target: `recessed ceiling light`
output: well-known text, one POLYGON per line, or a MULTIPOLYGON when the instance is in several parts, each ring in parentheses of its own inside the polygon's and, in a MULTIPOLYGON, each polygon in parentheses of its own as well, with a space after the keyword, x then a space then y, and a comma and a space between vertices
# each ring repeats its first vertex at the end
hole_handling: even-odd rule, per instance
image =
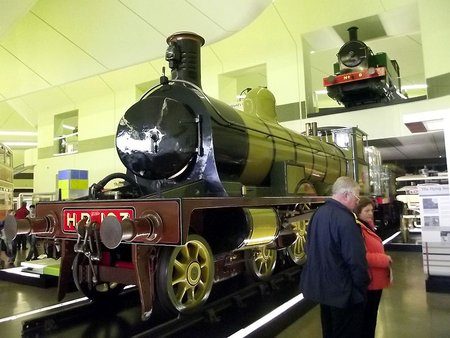
POLYGON ((401 88, 405 90, 423 89, 425 89, 427 88, 427 84, 415 84, 411 85, 403 85, 401 88))
POLYGON ((37 146, 37 142, 30 142, 12 141, 1 142, 10 147, 35 147, 37 146))
POLYGON ((25 131, 0 131, 0 136, 37 136, 37 132, 25 131))
POLYGON ((66 129, 72 130, 72 131, 76 129, 76 127, 64 124, 62 124, 62 127, 66 129))

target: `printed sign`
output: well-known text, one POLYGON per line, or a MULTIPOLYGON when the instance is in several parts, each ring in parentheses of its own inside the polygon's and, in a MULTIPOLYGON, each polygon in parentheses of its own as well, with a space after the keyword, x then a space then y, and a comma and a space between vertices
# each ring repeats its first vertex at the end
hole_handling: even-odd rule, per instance
POLYGON ((118 220, 122 220, 126 218, 134 219, 134 209, 128 208, 116 208, 112 209, 108 208, 90 209, 72 209, 68 208, 63 210, 63 232, 68 233, 72 233, 76 232, 76 224, 85 217, 88 217, 88 222, 94 222, 101 223, 105 217, 110 216, 115 216, 118 220))

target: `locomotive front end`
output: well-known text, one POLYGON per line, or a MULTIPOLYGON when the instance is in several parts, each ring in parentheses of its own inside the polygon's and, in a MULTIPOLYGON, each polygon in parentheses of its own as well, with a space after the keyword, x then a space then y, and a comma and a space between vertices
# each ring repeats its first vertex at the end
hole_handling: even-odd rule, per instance
POLYGON ((120 159, 130 172, 144 178, 154 180, 170 179, 182 175, 190 163, 194 162, 198 151, 200 122, 198 116, 186 105, 173 97, 169 97, 171 91, 166 91, 165 96, 154 95, 139 102, 132 106, 120 120, 116 137, 116 148, 120 159))
MULTIPOLYGON (((159 180, 176 178, 184 173, 191 163, 195 162, 201 146, 201 125, 198 99, 182 86, 173 86, 168 84, 168 79, 163 76, 159 88, 145 96, 128 110, 119 122, 116 135, 116 148, 120 159, 130 173, 146 179, 159 180)), ((200 72, 198 68, 200 64, 200 48, 204 43, 204 38, 192 33, 180 33, 167 38, 169 46, 166 53, 166 57, 172 70, 172 80, 184 81, 200 86, 200 72)))

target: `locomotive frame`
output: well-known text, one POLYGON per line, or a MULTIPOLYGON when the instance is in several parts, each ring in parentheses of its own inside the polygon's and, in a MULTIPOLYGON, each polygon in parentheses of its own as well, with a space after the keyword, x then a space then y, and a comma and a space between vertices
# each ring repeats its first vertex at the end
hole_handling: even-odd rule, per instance
POLYGON ((313 132, 307 136, 298 134, 283 127, 276 122, 275 99, 266 88, 253 89, 246 96, 243 113, 206 95, 200 85, 200 48, 205 40, 194 33, 184 32, 169 36, 166 57, 172 72, 172 81, 163 74, 160 84, 151 89, 125 113, 119 124, 116 136, 117 151, 128 172, 109 175, 89 188, 89 196, 76 200, 37 203, 36 218, 20 220, 8 216, 5 221, 5 235, 12 239, 18 234, 34 234, 39 237, 61 240, 61 261, 57 300, 63 299, 72 281, 89 299, 98 300, 116 296, 127 283, 137 285, 141 300, 142 320, 150 317, 155 303, 169 311, 187 313, 198 310, 207 299, 213 284, 244 272, 256 280, 268 279, 281 261, 301 265, 305 260, 304 245, 307 221, 317 205, 321 204, 330 193, 331 186, 339 176, 352 176, 360 183, 362 193, 369 194, 368 166, 363 155, 367 135, 357 128, 340 128, 319 136, 313 132), (123 179, 124 185, 111 191, 104 188, 113 179, 123 179))

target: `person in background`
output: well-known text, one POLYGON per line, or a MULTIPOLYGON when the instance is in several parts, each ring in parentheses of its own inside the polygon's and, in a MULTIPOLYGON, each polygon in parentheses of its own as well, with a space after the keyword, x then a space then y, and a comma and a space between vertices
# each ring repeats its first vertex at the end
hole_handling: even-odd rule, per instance
MULTIPOLYGON (((38 253, 36 236, 34 234, 30 234, 29 236, 28 234, 28 240, 30 245, 30 249, 27 255, 26 260, 27 261, 34 260, 38 259, 39 254, 38 253)), ((36 216, 35 213, 35 205, 30 205, 30 212, 28 216, 26 217, 30 218, 34 218, 36 216)))
MULTIPOLYGON (((7 241, 4 232, 4 220, 0 220, 0 269, 2 269, 9 263, 10 247, 9 249, 10 245, 7 241)), ((11 209, 7 211, 7 215, 13 215, 14 217, 14 210, 11 209)))
POLYGON ((29 213, 28 217, 31 218, 35 218, 36 216, 35 205, 33 204, 31 205, 30 206, 29 213))
POLYGON ((363 337, 375 337, 375 333, 378 309, 382 293, 382 288, 387 288, 390 284, 390 267, 392 260, 390 256, 385 254, 384 247, 381 238, 375 232, 375 226, 373 216, 374 207, 372 201, 366 197, 362 197, 354 210, 358 218, 357 222, 360 223, 363 236, 366 248, 366 257, 368 264, 369 273, 371 281, 368 287, 367 297, 367 301, 364 313, 363 326, 363 337))
MULTIPOLYGON (((4 221, 2 221, 2 238, 3 238, 6 245, 7 266, 8 267, 14 267, 14 263, 16 258, 17 250, 17 246, 16 239, 14 239, 10 241, 8 241, 4 235, 4 221)), ((10 215, 15 216, 15 211, 11 209, 7 211, 9 216, 10 215)))
MULTIPOLYGON (((17 219, 24 219, 28 216, 29 212, 27 208, 27 202, 23 201, 20 208, 16 210, 15 217, 17 219)), ((26 244, 27 242, 27 235, 23 234, 21 234, 16 236, 17 249, 27 250, 26 244)))
POLYGON ((301 274, 300 288, 305 298, 320 303, 322 331, 323 337, 347 337, 356 338, 362 336, 363 313, 366 299, 367 287, 370 282, 363 238, 360 229, 352 212, 359 200, 359 185, 352 179, 348 177, 338 177, 332 188, 332 198, 327 200, 314 214, 309 222, 306 245, 307 262, 301 274))

